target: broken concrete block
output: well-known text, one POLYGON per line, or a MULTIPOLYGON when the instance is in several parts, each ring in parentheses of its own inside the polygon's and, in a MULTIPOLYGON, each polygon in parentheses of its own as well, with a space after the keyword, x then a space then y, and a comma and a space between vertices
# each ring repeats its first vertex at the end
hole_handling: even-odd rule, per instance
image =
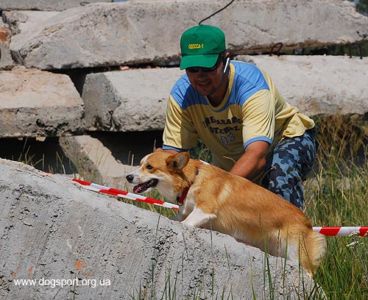
POLYGON ((167 100, 171 89, 176 80, 184 73, 177 68, 157 68, 155 69, 139 69, 123 71, 119 71, 91 74, 87 75, 82 96, 85 105, 86 117, 86 128, 93 130, 128 131, 137 131, 162 130, 165 119, 165 113, 167 100))
POLYGON ((299 269, 299 263, 265 255, 262 251, 238 242, 230 236, 203 229, 188 230, 180 223, 154 213, 78 187, 60 175, 47 175, 23 164, 0 159, 0 192, 2 196, 2 208, 0 212, 0 249, 1 299, 97 299, 138 299, 142 295, 150 299, 172 298, 179 299, 193 299, 199 296, 204 299, 216 298, 220 295, 235 299, 263 299, 277 297, 288 299, 316 299, 318 289, 309 277, 299 269), (35 284, 26 286, 19 284, 20 279, 34 280, 35 284))
POLYGON ((79 0, 0 0, 0 9, 7 10, 29 10, 52 11, 59 11, 74 7, 84 6, 96 2, 112 2, 112 0, 89 0, 85 1, 79 0))
POLYGON ((10 71, 0 71, 0 137, 35 137, 58 136, 66 132, 77 132, 83 130, 83 103, 70 78, 66 75, 58 74, 33 69, 15 68, 10 71))
POLYGON ((238 60, 245 60, 254 62, 257 66, 269 73, 273 79, 275 84, 285 99, 291 104, 296 106, 303 112, 309 115, 326 115, 363 114, 368 112, 368 91, 367 87, 368 79, 368 58, 361 59, 357 57, 350 58, 346 56, 249 56, 243 57, 239 56, 238 60))
MULTIPOLYGON (((239 60, 253 61, 262 69, 269 73, 283 97, 291 104, 310 116, 324 114, 347 114, 368 112, 368 91, 366 87, 368 80, 368 59, 331 56, 238 56, 239 60)), ((175 81, 184 73, 177 68, 140 69, 91 74, 87 76, 85 83, 82 97, 85 103, 86 119, 86 127, 92 130, 129 131, 162 130, 164 125, 167 98, 175 81)))
MULTIPOLYGON (((42 69, 63 69, 143 63, 154 61, 163 64, 178 63, 179 39, 182 32, 224 6, 224 2, 220 0, 207 0, 163 1, 140 1, 116 3, 103 3, 91 4, 85 7, 74 8, 61 12, 38 24, 31 34, 22 31, 12 39, 10 47, 19 63, 29 67, 36 67, 42 69)), ((356 42, 362 40, 357 31, 365 34, 368 26, 368 16, 356 12, 354 4, 348 1, 295 0, 291 1, 276 1, 238 0, 225 10, 205 22, 220 26, 226 34, 229 49, 238 54, 256 53, 265 51, 270 52, 272 46, 277 43, 283 43, 283 49, 298 49, 302 47, 320 47, 325 45, 356 42)))
POLYGON ((8 26, 3 23, 2 19, 0 19, 0 70, 6 70, 11 69, 14 65, 14 63, 11 56, 9 47, 11 36, 11 32, 8 26))
POLYGON ((8 70, 12 69, 15 65, 13 60, 12 59, 9 48, 3 44, 0 43, 0 70, 8 70))
POLYGON ((19 40, 19 35, 16 35, 21 32, 26 36, 30 36, 36 34, 43 28, 44 24, 50 19, 52 19, 56 15, 60 13, 56 11, 4 11, 3 16, 4 22, 8 25, 11 30, 13 36, 12 37, 13 42, 17 43, 18 38, 19 40))
POLYGON ((8 45, 10 41, 11 34, 10 29, 9 31, 7 24, 6 26, 0 18, 0 44, 6 44, 8 45))
POLYGON ((125 176, 136 167, 122 164, 117 161, 112 155, 110 150, 108 149, 97 139, 87 135, 82 135, 80 136, 68 136, 60 137, 59 142, 65 154, 74 164, 78 172, 84 179, 101 184, 118 188, 126 188, 126 181, 125 176))

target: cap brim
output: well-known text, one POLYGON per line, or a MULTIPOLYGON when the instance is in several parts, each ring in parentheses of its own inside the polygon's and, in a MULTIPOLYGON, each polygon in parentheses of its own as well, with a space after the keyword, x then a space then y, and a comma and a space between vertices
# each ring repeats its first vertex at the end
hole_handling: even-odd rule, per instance
POLYGON ((182 70, 191 67, 201 67, 210 68, 214 66, 216 64, 219 54, 209 54, 205 55, 188 55, 182 56, 180 65, 180 69, 182 70))

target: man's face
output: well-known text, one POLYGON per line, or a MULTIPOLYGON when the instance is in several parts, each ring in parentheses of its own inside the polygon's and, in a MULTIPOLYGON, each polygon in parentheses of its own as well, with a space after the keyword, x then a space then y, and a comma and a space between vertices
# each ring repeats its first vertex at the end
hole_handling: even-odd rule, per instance
POLYGON ((223 80, 223 64, 220 59, 214 68, 208 68, 210 69, 205 68, 195 67, 186 69, 186 73, 189 79, 192 86, 203 96, 209 96, 216 92, 221 84, 223 80))

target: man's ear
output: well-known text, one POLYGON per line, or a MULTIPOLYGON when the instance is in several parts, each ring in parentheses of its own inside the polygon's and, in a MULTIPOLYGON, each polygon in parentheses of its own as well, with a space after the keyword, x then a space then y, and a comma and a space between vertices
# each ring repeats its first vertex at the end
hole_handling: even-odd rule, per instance
POLYGON ((190 158, 190 156, 188 152, 179 152, 179 153, 169 156, 166 160, 166 164, 169 170, 171 170, 175 172, 180 172, 187 164, 190 158))

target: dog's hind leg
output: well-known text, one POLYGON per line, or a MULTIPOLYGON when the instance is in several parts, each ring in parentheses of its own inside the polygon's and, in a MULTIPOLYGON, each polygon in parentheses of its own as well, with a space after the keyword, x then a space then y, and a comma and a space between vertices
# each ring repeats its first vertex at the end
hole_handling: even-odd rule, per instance
POLYGON ((216 215, 214 214, 207 213, 203 212, 203 210, 197 207, 194 208, 194 209, 182 223, 187 226, 192 227, 199 227, 203 225, 216 218, 216 215))

